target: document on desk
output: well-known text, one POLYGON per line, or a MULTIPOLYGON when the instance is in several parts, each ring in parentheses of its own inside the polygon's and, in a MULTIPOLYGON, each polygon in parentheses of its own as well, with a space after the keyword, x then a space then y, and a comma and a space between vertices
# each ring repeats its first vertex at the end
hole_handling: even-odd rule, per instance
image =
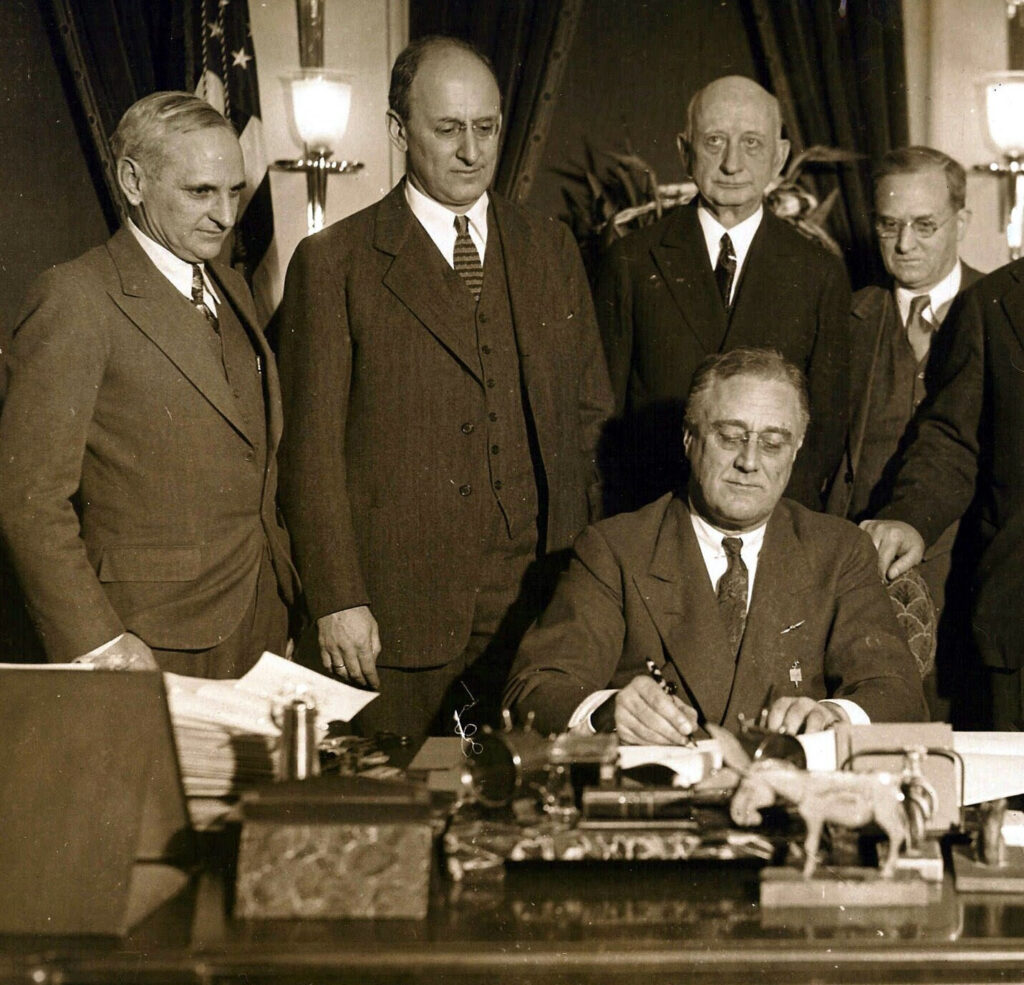
POLYGON ((376 692, 355 688, 265 651, 256 664, 242 678, 229 680, 212 680, 167 673, 164 676, 172 718, 177 721, 187 719, 194 723, 207 722, 211 725, 261 735, 278 735, 279 729, 274 720, 274 706, 292 697, 308 695, 316 705, 318 725, 325 730, 332 720, 348 721, 377 696, 376 692))

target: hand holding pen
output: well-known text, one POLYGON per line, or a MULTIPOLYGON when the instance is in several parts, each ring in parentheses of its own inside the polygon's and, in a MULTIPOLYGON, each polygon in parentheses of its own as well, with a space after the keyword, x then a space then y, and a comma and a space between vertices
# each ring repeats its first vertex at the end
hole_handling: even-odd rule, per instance
POLYGON ((647 673, 639 675, 618 692, 616 700, 616 728, 620 741, 635 744, 656 744, 693 745, 694 741, 691 734, 698 725, 698 713, 678 697, 675 684, 666 680, 658 666, 651 660, 646 661, 647 673))

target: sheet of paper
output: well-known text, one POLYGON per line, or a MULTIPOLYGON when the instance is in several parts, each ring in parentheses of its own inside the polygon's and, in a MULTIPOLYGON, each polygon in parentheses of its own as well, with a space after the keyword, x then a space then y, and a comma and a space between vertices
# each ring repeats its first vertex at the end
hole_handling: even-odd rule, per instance
POLYGON ((964 759, 965 781, 963 804, 968 805, 1024 793, 1024 733, 996 732, 954 732, 953 747, 964 759))
POLYGON ((274 701, 303 689, 316 702, 318 722, 322 725, 335 720, 347 722, 378 696, 377 692, 360 689, 330 678, 265 651, 258 662, 237 683, 237 689, 274 701))

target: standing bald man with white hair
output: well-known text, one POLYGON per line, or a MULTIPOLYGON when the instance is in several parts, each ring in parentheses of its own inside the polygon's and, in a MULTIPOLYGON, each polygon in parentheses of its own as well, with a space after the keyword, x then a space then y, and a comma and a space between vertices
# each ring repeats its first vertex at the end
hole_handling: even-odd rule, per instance
POLYGON ((841 260, 805 238, 762 206, 765 189, 781 172, 789 152, 776 99, 750 79, 730 75, 713 82, 693 96, 688 109, 687 131, 679 136, 700 195, 694 201, 620 241, 609 250, 596 281, 596 304, 621 426, 610 434, 605 461, 628 464, 606 478, 611 494, 610 511, 636 508, 684 482, 686 469, 677 448, 684 403, 695 368, 707 355, 744 346, 773 346, 808 375, 812 422, 786 494, 813 509, 822 509, 825 485, 841 459, 847 416, 849 282, 841 260))

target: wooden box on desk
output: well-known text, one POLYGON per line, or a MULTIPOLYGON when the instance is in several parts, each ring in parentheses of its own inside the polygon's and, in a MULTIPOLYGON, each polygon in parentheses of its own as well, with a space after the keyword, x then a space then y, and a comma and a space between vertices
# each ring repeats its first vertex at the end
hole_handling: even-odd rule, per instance
POLYGON ((427 912, 432 854, 429 793, 425 787, 400 781, 324 776, 311 779, 267 785, 244 796, 242 804, 243 824, 239 852, 235 915, 244 918, 424 918, 427 912))

